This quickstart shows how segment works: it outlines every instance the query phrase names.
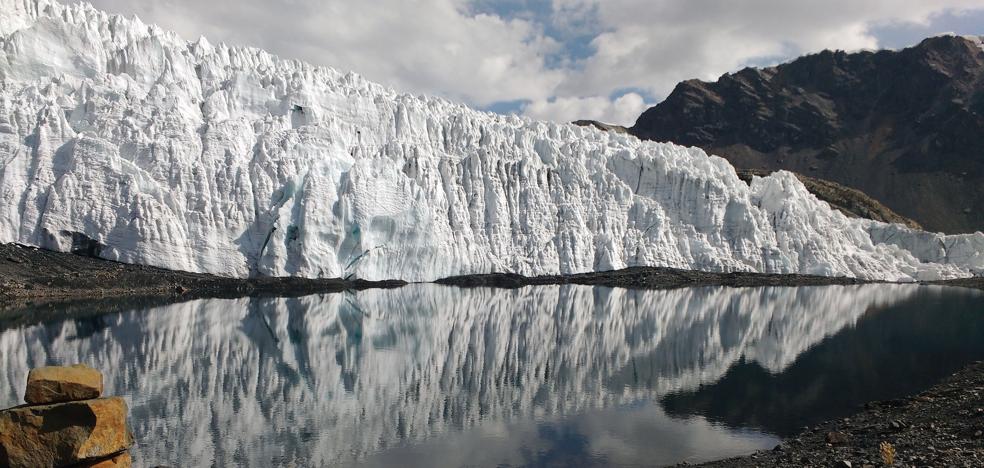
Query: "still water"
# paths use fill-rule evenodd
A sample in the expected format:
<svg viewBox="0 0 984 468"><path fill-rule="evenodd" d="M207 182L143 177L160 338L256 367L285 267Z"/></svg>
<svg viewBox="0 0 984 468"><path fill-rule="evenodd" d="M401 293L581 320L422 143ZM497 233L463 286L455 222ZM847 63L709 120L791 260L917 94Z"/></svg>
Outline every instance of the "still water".
<svg viewBox="0 0 984 468"><path fill-rule="evenodd" d="M984 294L974 290L910 285L682 289L666 291L639 291L579 286L529 287L515 290L454 288L434 285L413 285L402 288L304 297L198 301L0 327L0 408L19 404L30 367L84 362L104 371L107 393L126 396L138 445L133 452L137 466L647 466L710 460L771 447L803 426L850 413L865 401L898 397L924 389L970 361L984 359Z"/></svg>

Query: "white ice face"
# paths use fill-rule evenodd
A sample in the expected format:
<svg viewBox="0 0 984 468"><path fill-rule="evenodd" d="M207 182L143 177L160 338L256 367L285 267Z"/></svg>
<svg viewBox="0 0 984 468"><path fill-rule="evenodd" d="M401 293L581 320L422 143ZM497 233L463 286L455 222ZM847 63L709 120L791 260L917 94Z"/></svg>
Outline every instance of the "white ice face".
<svg viewBox="0 0 984 468"><path fill-rule="evenodd" d="M813 197L789 172L742 183L726 161L697 149L649 142L592 129L484 113L440 99L399 94L355 75L275 57L260 50L186 41L156 27L98 11L86 4L61 5L48 0L0 0L0 239L65 251L85 245L107 259L238 277L257 275L425 280L470 273L511 272L529 275L584 272L642 265L708 270L819 274L902 281L966 276L984 270L984 234L942 236L846 217Z"/></svg>

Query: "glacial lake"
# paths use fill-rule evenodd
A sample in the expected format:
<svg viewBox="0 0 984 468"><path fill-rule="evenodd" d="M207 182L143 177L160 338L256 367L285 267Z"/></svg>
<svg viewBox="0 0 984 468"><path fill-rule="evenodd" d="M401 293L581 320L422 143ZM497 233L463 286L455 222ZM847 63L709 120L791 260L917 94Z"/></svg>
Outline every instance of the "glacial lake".
<svg viewBox="0 0 984 468"><path fill-rule="evenodd" d="M290 298L215 299L50 320L41 323L0 326L0 408L20 404L28 370L37 366L83 362L104 371L107 393L125 396L130 406L130 421L138 442L133 451L136 466L646 466L705 461L770 448L807 425L853 413L866 401L895 398L921 391L970 362L984 359L984 292L966 289L911 285L738 288L709 287L655 291L576 286L529 287L515 290L414 285L401 288Z"/></svg>

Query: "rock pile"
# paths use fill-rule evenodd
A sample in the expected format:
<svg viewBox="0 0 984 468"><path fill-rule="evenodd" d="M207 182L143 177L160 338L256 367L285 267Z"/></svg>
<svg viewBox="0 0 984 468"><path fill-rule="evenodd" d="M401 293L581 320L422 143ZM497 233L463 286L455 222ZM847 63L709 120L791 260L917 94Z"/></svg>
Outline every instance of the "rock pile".
<svg viewBox="0 0 984 468"><path fill-rule="evenodd" d="M131 467L131 459L127 449L133 445L133 437L127 423L127 405L122 397L100 398L103 390L102 373L83 364L67 367L44 367L30 370L24 398L27 404L0 411L0 467Z"/></svg>

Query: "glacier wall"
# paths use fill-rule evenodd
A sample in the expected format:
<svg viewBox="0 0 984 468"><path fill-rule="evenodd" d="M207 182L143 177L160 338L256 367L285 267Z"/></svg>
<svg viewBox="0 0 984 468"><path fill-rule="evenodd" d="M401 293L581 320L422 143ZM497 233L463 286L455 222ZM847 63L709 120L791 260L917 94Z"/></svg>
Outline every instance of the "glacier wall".
<svg viewBox="0 0 984 468"><path fill-rule="evenodd" d="M984 233L960 237L917 232L846 217L811 196L791 174L779 173L744 185L727 162L696 149L649 142L592 129L479 112L445 100L397 93L353 74L279 58L257 49L213 45L204 39L191 42L138 20L108 15L85 4L62 5L48 0L0 0L0 240L66 251L82 248L112 260L239 277L260 275L425 280L470 273L511 272L529 275L584 272L644 265L708 270L819 274L902 281L966 276L984 270ZM948 255L947 247L960 244L962 255Z"/></svg>
<svg viewBox="0 0 984 468"><path fill-rule="evenodd" d="M782 373L804 352L859 321L865 315L925 294L940 295L944 288L912 285L874 285L778 288L690 288L665 291L627 290L564 285L510 290L452 288L435 285L412 285L397 289L293 298L253 298L195 301L153 308L0 330L0 408L19 403L29 368L50 364L84 362L104 371L107 391L127 397L139 445L135 453L141 466L182 464L186 466L347 466L403 444L446 438L450 433L489 430L511 431L512 425L535 417L538 421L649 401L718 381L738 359L755 362L772 373Z"/></svg>

